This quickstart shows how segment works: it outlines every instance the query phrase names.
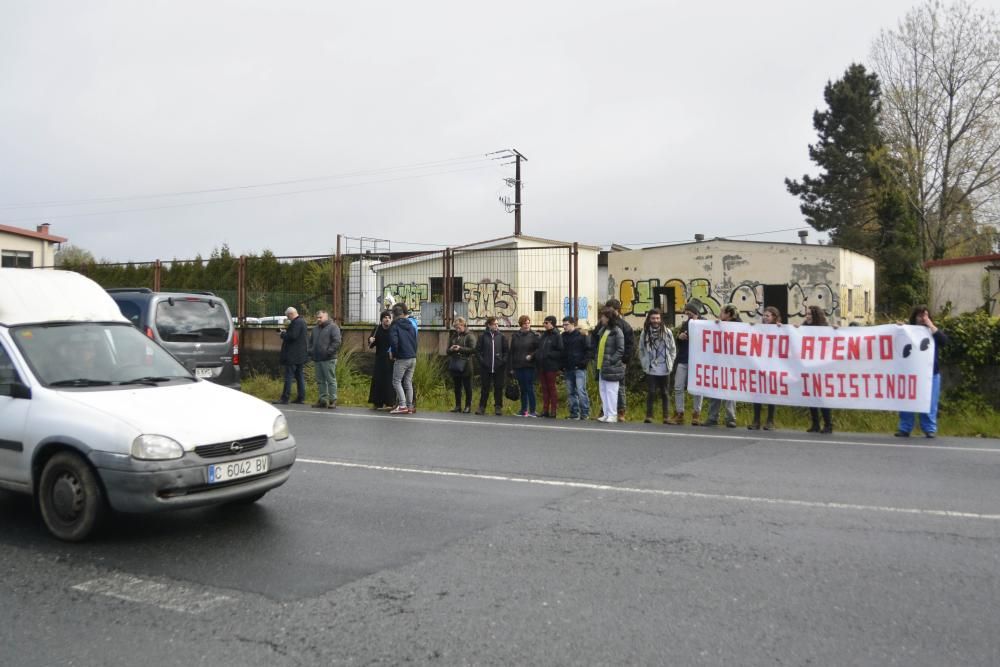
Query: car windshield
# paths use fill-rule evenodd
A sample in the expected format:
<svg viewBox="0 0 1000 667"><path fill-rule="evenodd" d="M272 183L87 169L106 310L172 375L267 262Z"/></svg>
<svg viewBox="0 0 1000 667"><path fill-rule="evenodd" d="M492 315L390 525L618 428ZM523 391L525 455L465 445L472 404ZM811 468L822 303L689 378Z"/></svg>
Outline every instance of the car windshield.
<svg viewBox="0 0 1000 667"><path fill-rule="evenodd" d="M225 308L220 304L210 300L183 298L172 298L157 303L155 324L160 337L166 342L227 342L231 324Z"/></svg>
<svg viewBox="0 0 1000 667"><path fill-rule="evenodd" d="M133 327L125 323L60 323L54 324L18 326L11 329L16 344L39 380L46 385L57 387L82 387L116 385L153 385L175 379L192 380L190 372L168 353Z"/></svg>

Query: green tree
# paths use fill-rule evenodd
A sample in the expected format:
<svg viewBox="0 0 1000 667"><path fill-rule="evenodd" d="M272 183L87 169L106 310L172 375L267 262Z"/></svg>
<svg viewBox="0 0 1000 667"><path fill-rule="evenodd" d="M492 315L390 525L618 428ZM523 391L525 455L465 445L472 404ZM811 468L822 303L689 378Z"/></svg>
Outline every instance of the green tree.
<svg viewBox="0 0 1000 667"><path fill-rule="evenodd" d="M852 64L840 80L827 83L823 93L827 109L814 111L813 122L819 141L809 146L809 158L821 169L818 176L804 175L800 181L785 180L787 191L801 199L800 208L808 223L819 231L828 232L834 245L872 256L876 264L876 310L891 315L922 299L926 283L921 266L915 219L895 174L893 159L885 147L879 127L881 109L879 77L859 64Z"/></svg>

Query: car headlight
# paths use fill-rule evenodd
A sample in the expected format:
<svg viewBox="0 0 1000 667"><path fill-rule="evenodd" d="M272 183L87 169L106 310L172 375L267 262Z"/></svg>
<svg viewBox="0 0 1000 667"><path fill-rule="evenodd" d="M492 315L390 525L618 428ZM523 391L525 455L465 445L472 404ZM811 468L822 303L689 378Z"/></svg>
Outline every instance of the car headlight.
<svg viewBox="0 0 1000 667"><path fill-rule="evenodd" d="M184 453L183 447L176 441L168 437L160 435L140 435L132 443L131 452L132 458L147 460L160 460L181 458Z"/></svg>
<svg viewBox="0 0 1000 667"><path fill-rule="evenodd" d="M273 430L273 437L275 441L280 440L287 439L290 435L287 421L284 415L278 415L274 421Z"/></svg>

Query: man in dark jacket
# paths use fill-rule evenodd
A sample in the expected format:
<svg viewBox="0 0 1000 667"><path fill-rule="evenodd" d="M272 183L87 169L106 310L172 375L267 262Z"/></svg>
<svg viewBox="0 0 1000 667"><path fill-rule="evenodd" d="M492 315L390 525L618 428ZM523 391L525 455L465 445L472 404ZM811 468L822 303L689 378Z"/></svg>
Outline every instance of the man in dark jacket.
<svg viewBox="0 0 1000 667"><path fill-rule="evenodd" d="M556 385L556 378L562 365L562 338L559 332L556 317L549 315L544 320L543 325L544 329L541 335L537 351L535 356L539 370L543 407L542 417L556 418L558 404L558 397Z"/></svg>
<svg viewBox="0 0 1000 667"><path fill-rule="evenodd" d="M480 402L476 414L480 416L484 414L491 386L494 394L495 415L501 415L505 378L505 374L509 353L509 348L507 340L500 331L496 318L491 316L486 319L486 328L483 334L477 340L476 349L481 378L481 391Z"/></svg>
<svg viewBox="0 0 1000 667"><path fill-rule="evenodd" d="M418 340L415 326L406 315L406 308L397 303L392 310L394 318L389 330L391 349L391 355L394 360L393 373L393 386L397 395L397 405L389 414L409 414L415 412L415 407L412 380L416 362Z"/></svg>
<svg viewBox="0 0 1000 667"><path fill-rule="evenodd" d="M624 338L624 351L623 362L626 367L626 372L629 365L631 365L635 354L636 344L634 332L632 327L621 314L621 302L616 299L611 299L607 301L606 306L615 310L618 314L618 324L622 331ZM626 392L623 378L622 384L618 393L618 421L625 421L626 403Z"/></svg>
<svg viewBox="0 0 1000 667"><path fill-rule="evenodd" d="M318 401L313 407L332 409L336 407L337 395L337 389L336 370L337 358L342 341L341 332L338 325L330 319L328 312L320 309L316 314L316 325L312 330L309 342L309 357L314 362L315 373L319 396Z"/></svg>
<svg viewBox="0 0 1000 667"><path fill-rule="evenodd" d="M283 390L280 399L275 404L289 404L293 378L296 383L297 393L296 399L291 403L300 404L304 403L305 391L304 366L308 359L307 337L308 333L305 322L294 307L288 307L285 313L290 322L287 328L280 331L282 342L279 361L285 367Z"/></svg>
<svg viewBox="0 0 1000 667"><path fill-rule="evenodd" d="M587 388L587 367L590 356L590 346L588 338L581 331L576 328L577 320L571 316L563 317L563 332L560 337L562 346L562 361L561 365L567 386L567 392L569 412L567 419L574 420L580 419L585 420L589 419L590 406Z"/></svg>

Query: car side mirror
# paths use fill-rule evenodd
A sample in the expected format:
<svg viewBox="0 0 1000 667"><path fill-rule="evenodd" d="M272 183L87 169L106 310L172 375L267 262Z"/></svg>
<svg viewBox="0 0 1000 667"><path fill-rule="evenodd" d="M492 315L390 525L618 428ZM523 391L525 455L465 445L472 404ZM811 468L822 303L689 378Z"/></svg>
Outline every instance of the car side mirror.
<svg viewBox="0 0 1000 667"><path fill-rule="evenodd" d="M14 381L8 385L9 390L9 394L12 398L21 399L31 399L32 395L31 388L23 383Z"/></svg>

